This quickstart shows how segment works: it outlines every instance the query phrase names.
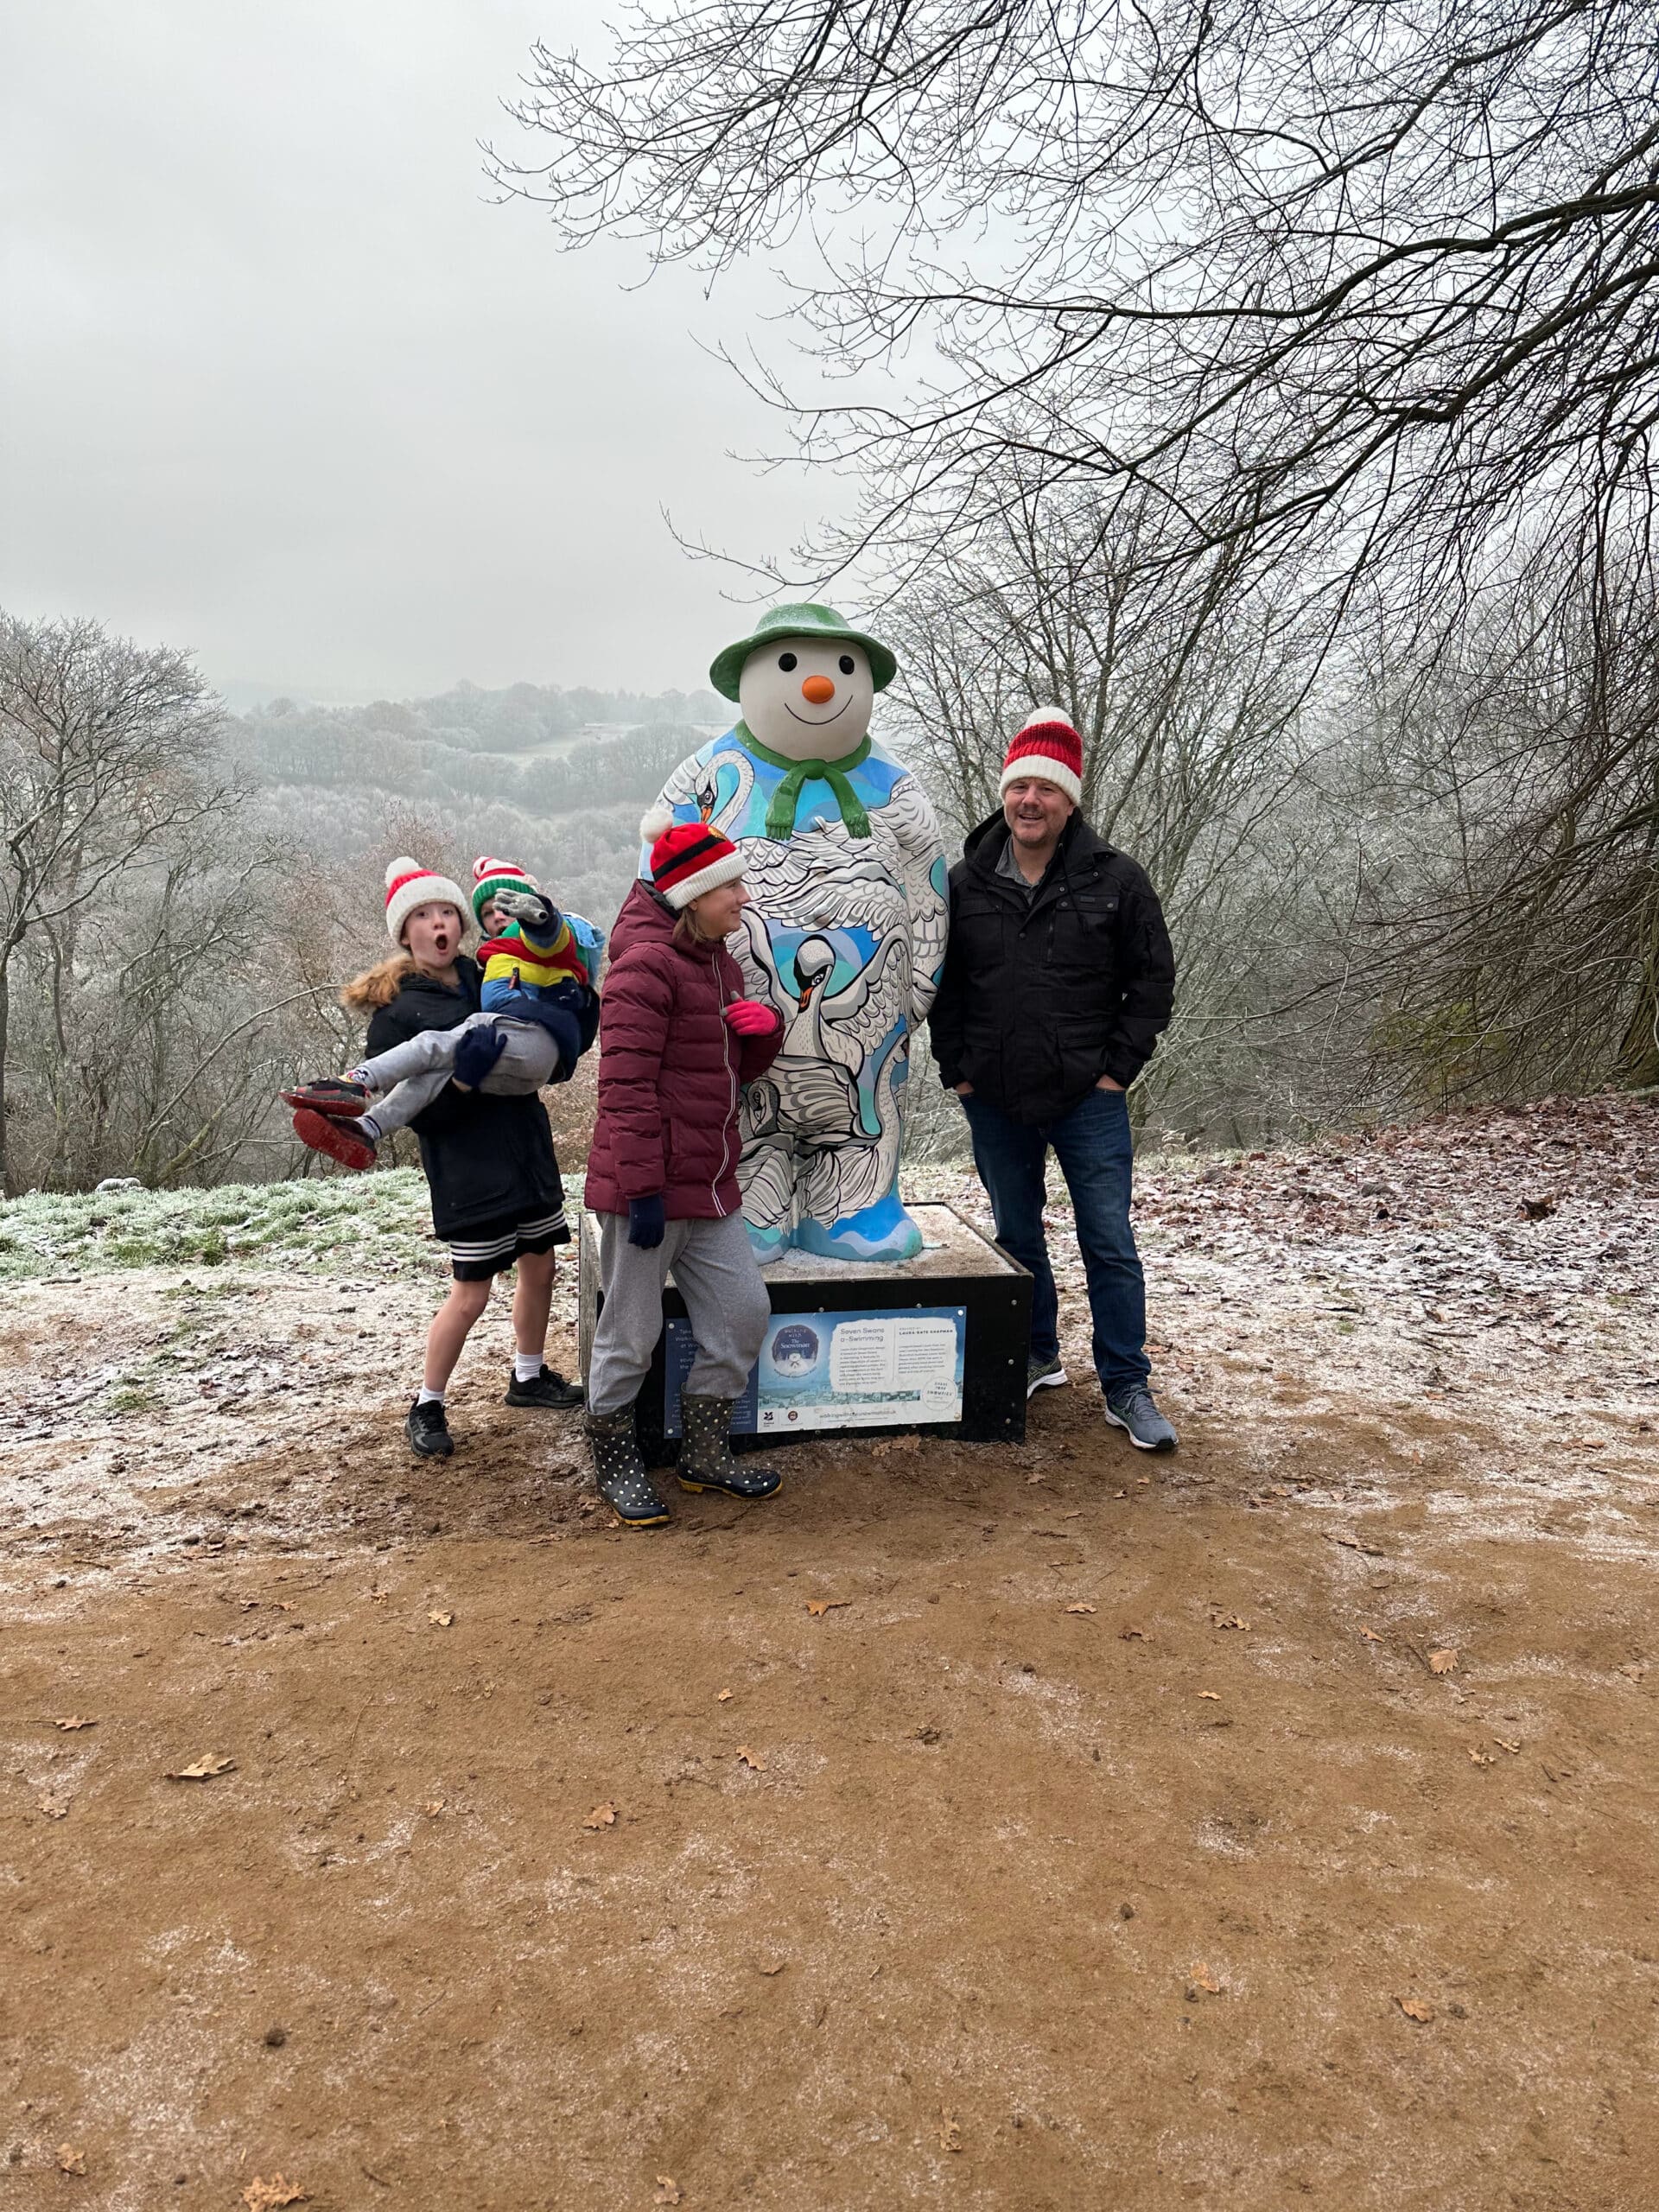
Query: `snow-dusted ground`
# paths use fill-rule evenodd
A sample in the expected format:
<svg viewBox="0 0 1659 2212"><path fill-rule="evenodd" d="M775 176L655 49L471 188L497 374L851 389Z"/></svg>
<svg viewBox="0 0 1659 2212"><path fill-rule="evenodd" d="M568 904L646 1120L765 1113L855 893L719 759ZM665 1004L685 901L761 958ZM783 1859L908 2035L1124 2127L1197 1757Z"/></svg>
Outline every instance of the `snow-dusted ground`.
<svg viewBox="0 0 1659 2212"><path fill-rule="evenodd" d="M1647 1102L1605 1098L1460 1116L1271 1154L1152 1160L1140 1173L1137 1219L1148 1274L1155 1379L1177 1420L1227 1426L1264 1485L1298 1484L1298 1448L1334 1421L1363 1420L1377 1448L1335 1499L1354 1505L1425 1458L1425 1425L1481 1450L1482 1484L1440 1507L1478 1524L1574 1526L1580 1542L1615 1548L1651 1541L1643 1505L1659 1497L1659 1124ZM0 1359L10 1371L0 1414L0 1510L10 1529L48 1545L69 1534L129 1552L194 1540L238 1546L257 1529L296 1541L338 1524L333 1489L355 1435L393 1427L416 1376L421 1335L443 1287L443 1251L430 1242L419 1176L403 1173L218 1191L25 1198L0 1209ZM1082 1266L1057 1175L1049 1223L1073 1379L1090 1376ZM468 1351L458 1393L493 1391L510 1355L505 1301L498 1299ZM948 1199L988 1227L982 1192L969 1173L932 1169L913 1178L913 1195ZM575 1265L563 1270L555 1304L555 1357L574 1362Z"/></svg>

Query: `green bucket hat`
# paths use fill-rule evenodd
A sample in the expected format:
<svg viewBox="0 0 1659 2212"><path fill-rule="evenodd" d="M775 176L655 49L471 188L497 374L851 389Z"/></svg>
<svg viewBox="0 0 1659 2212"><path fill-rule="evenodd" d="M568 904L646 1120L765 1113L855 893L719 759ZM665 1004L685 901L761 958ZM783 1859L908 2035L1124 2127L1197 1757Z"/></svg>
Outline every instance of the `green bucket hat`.
<svg viewBox="0 0 1659 2212"><path fill-rule="evenodd" d="M753 633L721 651L710 666L709 679L715 690L729 700L738 701L741 668L751 652L774 639L800 637L830 642L849 642L861 646L869 658L874 691L882 691L896 674L896 659L891 650L868 634L849 626L832 607L810 602L779 605L765 613Z"/></svg>

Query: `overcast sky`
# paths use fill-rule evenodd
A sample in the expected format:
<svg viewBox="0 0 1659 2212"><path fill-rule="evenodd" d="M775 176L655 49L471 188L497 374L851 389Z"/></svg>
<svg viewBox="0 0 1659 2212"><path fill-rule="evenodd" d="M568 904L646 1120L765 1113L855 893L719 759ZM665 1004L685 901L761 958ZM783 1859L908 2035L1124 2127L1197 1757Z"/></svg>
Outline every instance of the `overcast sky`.
<svg viewBox="0 0 1659 2212"><path fill-rule="evenodd" d="M730 575L686 559L661 518L744 555L785 552L837 489L798 471L767 477L728 454L779 444L780 427L701 350L776 301L759 271L723 283L710 302L685 271L656 276L640 290L642 249L560 253L542 211L491 204L476 142L512 138L500 111L535 38L586 46L601 7L564 0L40 0L0 11L0 168L6 193L0 369L0 606L26 616L85 613L138 638L192 646L210 678L340 697L419 695L465 677L658 689L700 683L715 649L746 626Z"/></svg>

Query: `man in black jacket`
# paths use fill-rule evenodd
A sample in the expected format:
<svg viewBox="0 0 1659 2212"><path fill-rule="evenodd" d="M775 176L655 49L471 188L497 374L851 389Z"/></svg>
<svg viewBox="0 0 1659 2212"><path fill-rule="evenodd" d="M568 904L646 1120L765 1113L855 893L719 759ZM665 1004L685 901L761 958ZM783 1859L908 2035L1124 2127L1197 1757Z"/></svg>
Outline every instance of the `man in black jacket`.
<svg viewBox="0 0 1659 2212"><path fill-rule="evenodd" d="M931 1045L944 1084L960 1096L972 1135L976 1166L991 1200L999 1241L1034 1277L1027 1393L1068 1381L1058 1355L1057 1293L1043 1230L1046 1154L1052 1145L1071 1195L1093 1320L1093 1352L1109 1420L1143 1450L1172 1451L1178 1438L1152 1396L1145 1345L1145 1283L1130 1223L1133 1151L1125 1092L1148 1058L1171 1012L1174 963L1158 899L1141 867L1098 837L1080 814L1082 739L1057 709L1041 709L1012 740L1001 779L1002 810L973 831L951 875L950 935L944 976L931 1016Z"/></svg>

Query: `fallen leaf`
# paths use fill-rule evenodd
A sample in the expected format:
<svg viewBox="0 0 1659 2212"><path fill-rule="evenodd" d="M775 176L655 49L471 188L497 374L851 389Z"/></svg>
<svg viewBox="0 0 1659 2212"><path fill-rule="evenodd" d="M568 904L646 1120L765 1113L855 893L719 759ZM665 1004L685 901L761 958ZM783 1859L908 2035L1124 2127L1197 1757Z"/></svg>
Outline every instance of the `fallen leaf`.
<svg viewBox="0 0 1659 2212"><path fill-rule="evenodd" d="M1196 1986L1211 1994L1223 1993L1224 1986L1211 1977L1207 1965L1203 1962L1197 1962L1191 1969L1192 1979Z"/></svg>
<svg viewBox="0 0 1659 2212"><path fill-rule="evenodd" d="M872 1457L882 1457L893 1453L912 1453L919 1450L920 1440L914 1433L874 1444L870 1446Z"/></svg>
<svg viewBox="0 0 1659 2212"><path fill-rule="evenodd" d="M1385 1641L1379 1633L1369 1628L1362 1628L1358 1632L1361 1639L1375 1644L1381 1644Z"/></svg>
<svg viewBox="0 0 1659 2212"><path fill-rule="evenodd" d="M66 1816L68 1809L68 1799L45 1795L37 1801L39 1811L47 1817L53 1819L60 1819Z"/></svg>
<svg viewBox="0 0 1659 2212"><path fill-rule="evenodd" d="M683 2193L672 2177L659 2173L656 2177L658 2185L652 2201L654 2205L672 2206L680 2204L683 2201Z"/></svg>
<svg viewBox="0 0 1659 2212"><path fill-rule="evenodd" d="M1097 1609L1094 1605L1080 1602L1076 1602L1067 1605L1065 1610L1068 1615L1094 1615Z"/></svg>
<svg viewBox="0 0 1659 2212"><path fill-rule="evenodd" d="M1046 1475L1045 1471L1039 1471L1028 1475L1026 1478L1027 1484L1033 1485L1041 1484L1046 1480Z"/></svg>
<svg viewBox="0 0 1659 2212"><path fill-rule="evenodd" d="M938 2140L942 2150L949 2153L960 2153L963 2149L960 2124L955 2117L942 2109L938 2133Z"/></svg>
<svg viewBox="0 0 1659 2212"><path fill-rule="evenodd" d="M613 1802L607 1801L594 1808L582 1822L583 1827L595 1830L613 1825L617 1818L617 1808Z"/></svg>
<svg viewBox="0 0 1659 2212"><path fill-rule="evenodd" d="M1207 1690L1201 1690L1197 1694L1199 1698L1214 1701L1220 1701L1220 1694Z"/></svg>
<svg viewBox="0 0 1659 2212"><path fill-rule="evenodd" d="M454 1617L452 1612L442 1612L429 1610L428 1618L430 1624L446 1629L452 1625Z"/></svg>
<svg viewBox="0 0 1659 2212"><path fill-rule="evenodd" d="M717 1701L723 1702L729 1701L735 1694L728 1688L721 1689L717 1694Z"/></svg>
<svg viewBox="0 0 1659 2212"><path fill-rule="evenodd" d="M1482 1767L1492 1765L1495 1762L1491 1754L1472 1747L1468 1752L1468 1758L1472 1764Z"/></svg>
<svg viewBox="0 0 1659 2212"><path fill-rule="evenodd" d="M441 1797L426 1802L423 1808L424 1813L428 1817L436 1819L445 1808L446 1800Z"/></svg>
<svg viewBox="0 0 1659 2212"><path fill-rule="evenodd" d="M1233 1612L1211 1614L1211 1625L1219 1630L1249 1630L1249 1623Z"/></svg>
<svg viewBox="0 0 1659 2212"><path fill-rule="evenodd" d="M1433 2020L1435 2016L1433 2008L1424 2000L1414 1999L1408 1999L1396 1996L1395 2000L1404 2015L1414 2021L1424 2023Z"/></svg>
<svg viewBox="0 0 1659 2212"><path fill-rule="evenodd" d="M766 1764L765 1758L746 1746L740 1746L736 1754L737 1758L753 1771L765 1771Z"/></svg>
<svg viewBox="0 0 1659 2212"><path fill-rule="evenodd" d="M1496 1735L1492 1740L1508 1753L1517 1753L1522 1747L1521 1739L1507 1739Z"/></svg>
<svg viewBox="0 0 1659 2212"><path fill-rule="evenodd" d="M73 1732L98 1726L97 1720L92 1718L75 1716L55 1719L53 1724L58 1729L64 1732Z"/></svg>
<svg viewBox="0 0 1659 2212"><path fill-rule="evenodd" d="M167 1771L164 1779L198 1779L211 1778L232 1769L236 1763L229 1758L204 1755L201 1758L179 1770Z"/></svg>
<svg viewBox="0 0 1659 2212"><path fill-rule="evenodd" d="M854 1601L829 1599L807 1599L805 1604L809 1614L815 1618L822 1617L830 1610L847 1608Z"/></svg>
<svg viewBox="0 0 1659 2212"><path fill-rule="evenodd" d="M1148 1640L1149 1632L1137 1627L1127 1626L1119 1630L1120 1640Z"/></svg>
<svg viewBox="0 0 1659 2212"><path fill-rule="evenodd" d="M1432 1674L1443 1676L1455 1670L1459 1662L1459 1650L1455 1648L1446 1648L1430 1651L1427 1656L1427 1662Z"/></svg>
<svg viewBox="0 0 1659 2212"><path fill-rule="evenodd" d="M251 2212L276 2212L276 2209L310 2201L307 2194L298 2184L289 2183L278 2171L267 2180L256 2176L241 2195Z"/></svg>
<svg viewBox="0 0 1659 2212"><path fill-rule="evenodd" d="M1645 1675L1648 1670L1646 1662L1626 1662L1618 1667L1618 1670L1623 1676L1640 1681Z"/></svg>
<svg viewBox="0 0 1659 2212"><path fill-rule="evenodd" d="M57 2168L64 2173L85 2177L87 2171L84 2152L67 2144L59 2145L56 2155Z"/></svg>
<svg viewBox="0 0 1659 2212"><path fill-rule="evenodd" d="M772 1978L783 1972L788 1962L786 1959L768 1965L755 1961L756 1970L765 1977Z"/></svg>

